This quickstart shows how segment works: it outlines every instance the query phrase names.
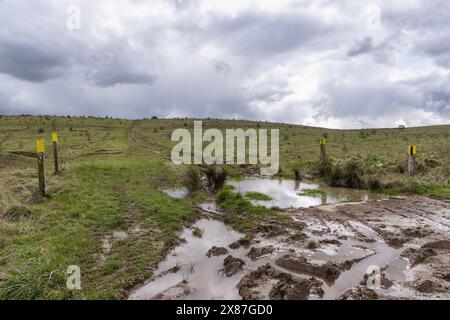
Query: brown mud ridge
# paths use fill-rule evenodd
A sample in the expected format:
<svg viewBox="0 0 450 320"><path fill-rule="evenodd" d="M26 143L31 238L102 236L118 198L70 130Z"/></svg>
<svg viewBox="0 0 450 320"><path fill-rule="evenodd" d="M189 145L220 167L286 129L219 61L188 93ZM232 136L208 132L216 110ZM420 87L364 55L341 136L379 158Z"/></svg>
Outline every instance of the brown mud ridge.
<svg viewBox="0 0 450 320"><path fill-rule="evenodd" d="M278 258L275 262L276 265L295 272L311 275L321 279L332 285L339 276L341 272L351 268L352 264L358 261L360 259L348 260L341 264L337 264L332 262L327 262L320 264L315 264L307 261L306 257L296 257L292 255L285 255L285 256Z"/></svg>
<svg viewBox="0 0 450 320"><path fill-rule="evenodd" d="M323 259L322 265L312 264L303 257L286 256L276 260L277 265L293 271L309 274L327 282L334 279L337 285L348 275L357 276L354 270L365 265L377 265L381 271L381 285L378 289L367 286L368 274L364 273L359 282L343 291L334 291L332 285L328 288L333 294L324 297L336 299L450 299L450 203L417 196L403 198L397 197L363 203L330 205L305 209L292 209L288 212L294 220L303 222L308 226L303 230L308 239L304 245L306 249L314 252L328 246L333 247L337 253L332 259L314 253L313 257ZM354 249L366 247L376 251L364 257L343 263L339 256L345 244L350 241L359 242L359 245L352 245ZM384 249L381 244L388 245ZM346 287L338 285L340 289Z"/></svg>
<svg viewBox="0 0 450 320"><path fill-rule="evenodd" d="M237 286L240 294L244 300L259 300L268 298L273 299L300 300L306 300L312 293L320 297L324 294L321 288L322 283L314 278L303 278L294 276L291 274L277 270L269 264L264 265L258 268L258 269L243 277Z"/></svg>
<svg viewBox="0 0 450 320"><path fill-rule="evenodd" d="M250 234L241 234L226 226L220 216L211 216L196 223L205 231L203 239L192 238L188 229L184 233L187 243L180 245L159 267L160 278L148 283L146 287L138 288L131 298L136 299L158 297L165 299L276 299L450 299L450 202L418 197L395 198L359 203L329 205L310 208L288 209L280 212L286 215L288 223L261 219ZM184 267L168 275L163 272L178 264ZM373 283L374 267L378 270L378 286ZM192 274L186 276L186 269Z"/></svg>

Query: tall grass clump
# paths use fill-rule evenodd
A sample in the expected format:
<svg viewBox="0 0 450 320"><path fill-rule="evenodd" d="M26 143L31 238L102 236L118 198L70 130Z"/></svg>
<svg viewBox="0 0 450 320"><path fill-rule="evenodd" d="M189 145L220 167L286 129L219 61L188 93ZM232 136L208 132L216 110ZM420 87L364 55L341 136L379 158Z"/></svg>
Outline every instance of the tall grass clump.
<svg viewBox="0 0 450 320"><path fill-rule="evenodd" d="M357 159L351 159L346 161L332 162L331 160L327 160L319 164L319 175L324 178L331 186L339 187L356 188L363 188L367 185L364 178L365 171L363 166L361 162Z"/></svg>
<svg viewBox="0 0 450 320"><path fill-rule="evenodd" d="M208 182L208 184L213 191L218 191L222 189L225 183L228 176L228 175L227 171L222 168L221 168L210 166L205 169L204 172L207 178Z"/></svg>
<svg viewBox="0 0 450 320"><path fill-rule="evenodd" d="M202 185L200 172L198 168L195 166L189 166L185 174L184 181L184 183L185 187L192 193L198 191L202 189Z"/></svg>

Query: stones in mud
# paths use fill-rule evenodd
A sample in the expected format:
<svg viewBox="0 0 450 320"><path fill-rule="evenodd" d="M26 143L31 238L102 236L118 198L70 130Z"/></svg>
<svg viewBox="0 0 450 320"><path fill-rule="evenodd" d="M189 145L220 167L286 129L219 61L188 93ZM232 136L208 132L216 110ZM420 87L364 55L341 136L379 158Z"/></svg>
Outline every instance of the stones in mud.
<svg viewBox="0 0 450 320"><path fill-rule="evenodd" d="M326 244L339 245L337 246L341 245L341 242L335 239L325 239L318 241L322 244ZM343 236L345 237L345 240L347 240L347 237Z"/></svg>
<svg viewBox="0 0 450 320"><path fill-rule="evenodd" d="M273 246L266 246L268 247L255 248L257 247L252 247L247 255L249 257L250 257L252 261L255 261L261 257L272 253L275 250Z"/></svg>
<svg viewBox="0 0 450 320"><path fill-rule="evenodd" d="M341 272L339 266L331 262L327 262L321 265L313 264L307 261L307 259L303 257L298 257L291 255L286 255L275 260L275 264L281 267L292 270L297 272L304 273L319 277L324 280L328 283L333 283L339 276Z"/></svg>
<svg viewBox="0 0 450 320"><path fill-rule="evenodd" d="M440 249L450 250L450 241L448 240L442 240L438 241L430 242L424 245L423 248Z"/></svg>
<svg viewBox="0 0 450 320"><path fill-rule="evenodd" d="M387 237L386 240L387 244L395 248L401 248L404 244L404 243L408 242L408 239L404 237L398 236L394 236L390 237Z"/></svg>
<svg viewBox="0 0 450 320"><path fill-rule="evenodd" d="M446 281L449 282L450 282L450 273L445 274L441 275L440 279L441 278Z"/></svg>
<svg viewBox="0 0 450 320"><path fill-rule="evenodd" d="M427 236L431 234L432 232L431 230L425 229L421 227L413 227L405 229L401 232L407 236L414 238L422 238Z"/></svg>
<svg viewBox="0 0 450 320"><path fill-rule="evenodd" d="M380 285L382 289L387 289L391 288L394 283L394 282L389 279L386 277L386 273L382 272L381 275L380 281ZM362 281L360 283L361 286L365 286L367 285L367 281L369 277L369 274L365 274Z"/></svg>
<svg viewBox="0 0 450 320"><path fill-rule="evenodd" d="M14 205L7 209L0 217L6 220L13 222L15 222L29 218L32 214L30 210L24 206L20 205Z"/></svg>
<svg viewBox="0 0 450 320"><path fill-rule="evenodd" d="M296 277L290 274L275 269L269 264L260 267L249 274L243 277L237 286L239 293L244 300L254 300L270 298L271 299L296 300L306 300L311 294L315 294L319 296L323 296L323 291L321 288L322 283L318 280L314 278L306 279ZM266 287L268 283L270 287Z"/></svg>
<svg viewBox="0 0 450 320"><path fill-rule="evenodd" d="M223 247L219 247L213 246L207 253L206 255L209 257L214 256L219 256L224 255L228 253L228 251L227 249Z"/></svg>
<svg viewBox="0 0 450 320"><path fill-rule="evenodd" d="M229 247L230 248L234 250L235 250L241 247L248 248L250 245L250 240L243 238L240 239L230 244Z"/></svg>
<svg viewBox="0 0 450 320"><path fill-rule="evenodd" d="M356 286L344 292L339 298L339 300L350 300L348 299L357 300L376 300L379 298L377 293L373 290L363 286Z"/></svg>
<svg viewBox="0 0 450 320"><path fill-rule="evenodd" d="M188 286L185 282L181 282L171 287L170 287L164 291L159 293L153 297L152 296L152 300L174 300L179 299L188 295L192 292L192 289L188 287Z"/></svg>
<svg viewBox="0 0 450 320"><path fill-rule="evenodd" d="M276 300L281 300L279 299L288 300L306 300L309 296L311 288L311 284L305 279L302 279L297 282L291 283L284 281L280 281L272 287L272 289L269 294L270 298Z"/></svg>
<svg viewBox="0 0 450 320"><path fill-rule="evenodd" d="M401 248L404 244L405 243L409 241L410 240L406 237L399 235L401 234L396 234L385 230L380 228L373 228L373 230L379 234L385 241L389 246L396 248Z"/></svg>
<svg viewBox="0 0 450 320"><path fill-rule="evenodd" d="M430 280L425 280L416 286L416 290L419 292L424 293L442 292L444 291L443 286Z"/></svg>
<svg viewBox="0 0 450 320"><path fill-rule="evenodd" d="M234 257L230 255L224 260L224 274L228 277L230 277L234 275L243 269L245 263L243 260Z"/></svg>
<svg viewBox="0 0 450 320"><path fill-rule="evenodd" d="M282 235L286 233L286 229L276 224L262 224L257 226L254 230L255 233L259 233L266 237L274 237Z"/></svg>
<svg viewBox="0 0 450 320"><path fill-rule="evenodd" d="M411 266L412 267L413 267L421 263L428 258L436 255L436 253L433 249L429 248L418 248L420 249L409 248L403 252L401 256L409 259Z"/></svg>

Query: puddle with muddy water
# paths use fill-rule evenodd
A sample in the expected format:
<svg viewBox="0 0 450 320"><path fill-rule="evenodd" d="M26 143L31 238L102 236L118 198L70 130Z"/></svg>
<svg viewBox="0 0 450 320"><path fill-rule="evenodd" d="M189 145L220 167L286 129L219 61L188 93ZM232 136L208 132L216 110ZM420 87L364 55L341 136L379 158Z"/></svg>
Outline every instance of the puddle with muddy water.
<svg viewBox="0 0 450 320"><path fill-rule="evenodd" d="M239 181L230 181L226 183L233 186L239 192L243 194L247 192L259 192L271 196L273 200L267 201L256 201L252 200L252 203L268 207L276 207L284 209L289 208L302 208L323 205L347 202L356 202L365 201L378 198L375 195L366 191L344 188L329 187L323 184L307 181L298 181L285 179L265 178L252 177ZM298 194L305 190L322 190L324 194L315 196Z"/></svg>
<svg viewBox="0 0 450 320"><path fill-rule="evenodd" d="M277 269L298 276L302 274L275 265L275 260L279 257L292 252L292 244L274 239L259 239L259 243L252 247L263 247L271 245L275 248L274 252L255 261L251 260L247 255L250 249L242 247L234 250L229 248L230 244L242 238L243 234L238 233L218 220L201 219L191 228L182 230L181 238L186 240L171 252L165 260L160 263L154 277L148 282L136 290L128 298L133 300L158 299L189 299L193 300L206 299L241 299L236 286L244 275L268 263ZM332 285L323 282L322 287L325 293L322 299L335 299L346 290L358 284L363 278L369 266L376 265L381 267L388 266L386 272L391 280L403 280L406 265L403 260L399 258L402 250L390 248L384 242L378 241L371 243L367 243L354 240L341 241L340 247L329 244L321 246L313 251L298 247L294 250L296 255L307 257L309 261L321 262L329 261L339 263L354 259L363 259L353 265L351 269L343 272ZM224 259L229 255L241 259L245 262L244 269L230 277L226 277L223 272ZM207 253L213 246L226 248L228 252L224 255L207 257ZM193 230L194 226L204 231L201 238L193 236ZM319 298L311 296L311 300ZM316 240L321 241L318 236Z"/></svg>
<svg viewBox="0 0 450 320"><path fill-rule="evenodd" d="M402 284L407 279L408 262L400 257L405 248L396 249L387 245L374 230L359 221L351 220L346 227L331 223L325 224L311 217L309 226L305 231L310 241L315 241L318 245L312 249L306 248L305 244L288 241L282 236L269 239L256 235L255 243L246 248L231 249L228 245L245 237L219 221L212 219L200 219L193 227L184 229L180 235L185 241L171 251L167 257L158 266L153 278L130 294L129 299L189 299L193 300L206 299L242 299L236 286L245 275L268 263L274 268L301 277L312 277L307 274L277 266L274 261L287 254L305 257L310 262L318 265L328 262L340 264L353 261L350 268L341 272L333 283L327 283L321 279L324 293L322 299L336 299L347 290L356 286L361 282L370 266L385 268L386 277L394 282L392 289L381 289L375 291L385 294L398 295L403 291ZM260 178L248 178L241 181L231 181L227 184L234 186L239 193L258 192L271 196L274 200L253 202L269 207L289 208L307 207L347 202L365 201L377 198L368 192L339 188L332 188L313 182L298 182L291 180L284 180ZM244 268L229 278L223 272L225 258L231 255L245 262ZM262 248L269 246L274 248L273 252L254 261L247 256L251 248ZM212 199L198 205L201 210L214 216L223 214ZM326 193L318 197L298 195L301 191L307 189L320 189ZM181 198L187 195L187 189L163 190L172 197ZM213 247L226 248L227 254L208 257L207 252ZM364 235L373 242L362 241L349 229L358 230L359 234ZM203 233L201 238L193 235L193 228L200 228ZM309 299L321 299L312 294ZM314 232L328 230L319 235Z"/></svg>
<svg viewBox="0 0 450 320"><path fill-rule="evenodd" d="M179 198L179 199L187 197L187 196L189 193L188 189L184 187L176 189L166 189L162 191L164 193L169 196L173 198Z"/></svg>
<svg viewBox="0 0 450 320"><path fill-rule="evenodd" d="M223 260L228 255L207 257L206 253L213 246L226 247L231 255L241 257L245 255L244 251L228 249L228 245L244 236L236 232L219 221L213 220L201 219L194 225L203 231L203 236L199 238L194 236L191 229L185 229L180 236L187 241L174 249L164 261L159 264L153 280L131 294L130 299L153 299L158 298L165 299L240 299L236 286L241 278L237 275L227 278L220 270L223 266ZM164 273L175 266L180 266L180 271Z"/></svg>

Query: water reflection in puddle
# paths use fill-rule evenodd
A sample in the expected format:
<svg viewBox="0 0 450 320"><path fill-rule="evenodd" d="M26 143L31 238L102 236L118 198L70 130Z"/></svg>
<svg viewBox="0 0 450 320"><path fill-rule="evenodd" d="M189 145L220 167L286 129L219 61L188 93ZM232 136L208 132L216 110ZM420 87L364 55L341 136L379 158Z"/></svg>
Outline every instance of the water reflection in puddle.
<svg viewBox="0 0 450 320"><path fill-rule="evenodd" d="M230 181L226 184L233 186L239 192L243 194L247 192L259 192L271 196L273 200L267 201L256 201L252 200L253 203L268 207L293 208L309 207L330 204L346 202L354 202L365 201L376 198L371 192L352 189L330 187L325 185L312 182L304 182L282 179L259 178L253 177L247 178L241 181ZM325 192L325 194L316 196L306 195L299 195L298 193L304 190L311 190L315 190L319 189Z"/></svg>
<svg viewBox="0 0 450 320"><path fill-rule="evenodd" d="M192 228L184 230L180 236L187 241L172 250L166 259L160 263L153 279L132 293L129 298L133 300L152 299L190 299L194 300L205 299L241 299L236 287L243 275L267 263L271 264L275 268L296 275L300 274L275 266L276 258L288 253L293 249L292 245L278 239L258 239L256 247L263 247L271 245L276 249L273 253L253 262L248 256L249 248L240 248L233 250L228 247L231 243L242 238L243 234L238 233L221 222L215 220L201 219L193 226L202 230L204 235L200 238L193 236ZM398 257L404 249L394 249L381 241L367 243L356 240L341 240L341 244L322 243L315 251L297 247L296 255L308 257L308 261L341 263L353 259L363 259L355 263L349 270L343 271L333 284L323 283L324 294L323 299L335 299L348 289L360 283L369 266L377 265L381 268L387 265L386 274L393 281L404 281L407 268L407 261ZM221 271L224 259L229 255L242 259L245 263L244 270L230 277L226 277ZM207 257L206 253L214 246L227 248L228 253L224 255ZM315 237L316 242L329 238ZM168 271L175 267L179 267L172 272ZM314 299L319 297L310 296Z"/></svg>
<svg viewBox="0 0 450 320"><path fill-rule="evenodd" d="M163 190L163 192L171 197L176 198L186 198L189 193L188 189L183 187L182 188L174 189L167 189Z"/></svg>

